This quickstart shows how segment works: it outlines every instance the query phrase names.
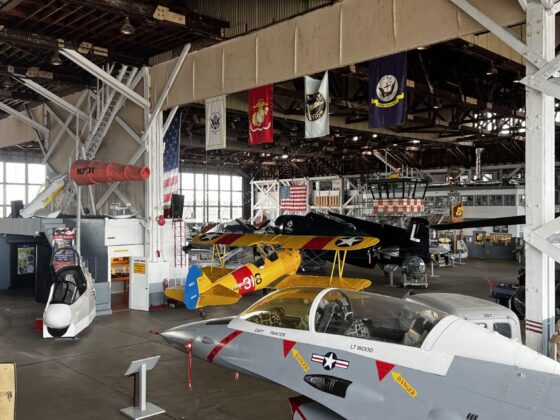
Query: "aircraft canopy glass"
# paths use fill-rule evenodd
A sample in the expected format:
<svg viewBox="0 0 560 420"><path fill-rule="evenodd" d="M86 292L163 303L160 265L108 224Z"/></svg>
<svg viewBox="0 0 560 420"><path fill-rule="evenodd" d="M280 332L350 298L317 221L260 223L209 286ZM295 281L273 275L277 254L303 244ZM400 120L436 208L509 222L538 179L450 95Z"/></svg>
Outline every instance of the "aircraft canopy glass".
<svg viewBox="0 0 560 420"><path fill-rule="evenodd" d="M240 317L248 321L261 325L301 330L309 330L310 312L314 301L319 299L314 318L316 332L387 342L419 347L432 329L447 314L399 299L370 293L335 289L328 292L322 297L317 296L325 289L310 287L302 287L280 290L262 299L243 312Z"/></svg>
<svg viewBox="0 0 560 420"><path fill-rule="evenodd" d="M87 284L82 274L75 267L65 267L56 273L56 280L53 285L54 287L52 303L61 303L71 305L84 293L87 287Z"/></svg>
<svg viewBox="0 0 560 420"><path fill-rule="evenodd" d="M320 292L324 290L320 288L306 287L301 288L292 288L278 291L260 300L243 312L240 317L248 321L261 325L302 330L309 330L309 315L312 303Z"/></svg>
<svg viewBox="0 0 560 420"><path fill-rule="evenodd" d="M317 307L315 318L315 332L347 336L377 341L381 341L419 347L431 330L446 314L423 307L403 300L381 295L352 291L332 290L322 297Z"/></svg>

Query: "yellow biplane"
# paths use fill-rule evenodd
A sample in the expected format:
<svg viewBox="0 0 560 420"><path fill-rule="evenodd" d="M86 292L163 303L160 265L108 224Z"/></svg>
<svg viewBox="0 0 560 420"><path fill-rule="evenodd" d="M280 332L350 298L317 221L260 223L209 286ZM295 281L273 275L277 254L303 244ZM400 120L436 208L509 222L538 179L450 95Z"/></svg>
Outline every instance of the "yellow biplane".
<svg viewBox="0 0 560 420"><path fill-rule="evenodd" d="M305 236L220 233L207 233L193 237L192 245L212 245L212 260L218 259L219 265L200 266L194 265L188 271L184 287L174 287L164 290L167 298L184 303L187 308L192 310L210 306L235 304L243 295L266 288L280 289L299 286L332 287L359 290L363 290L371 285L371 281L366 279L350 278L343 277L343 273L347 252L373 247L379 242L378 238L354 236ZM317 276L296 274L301 262L300 250L334 251L334 260L330 276ZM256 261L233 270L224 267L225 247L256 247L260 256ZM200 314L204 316L204 310Z"/></svg>

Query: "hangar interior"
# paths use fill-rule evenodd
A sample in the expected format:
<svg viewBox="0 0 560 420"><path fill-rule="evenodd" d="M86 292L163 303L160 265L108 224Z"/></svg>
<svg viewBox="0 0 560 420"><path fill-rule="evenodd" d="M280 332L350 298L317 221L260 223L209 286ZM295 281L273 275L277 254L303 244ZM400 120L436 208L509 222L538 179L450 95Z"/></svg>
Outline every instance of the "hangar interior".
<svg viewBox="0 0 560 420"><path fill-rule="evenodd" d="M560 1L544 0L293 0L266 2L256 0L0 0L0 263L0 420L44 418L297 419L560 419L554 392L560 387L557 269L560 160L556 147L556 128L560 123L557 17Z"/></svg>

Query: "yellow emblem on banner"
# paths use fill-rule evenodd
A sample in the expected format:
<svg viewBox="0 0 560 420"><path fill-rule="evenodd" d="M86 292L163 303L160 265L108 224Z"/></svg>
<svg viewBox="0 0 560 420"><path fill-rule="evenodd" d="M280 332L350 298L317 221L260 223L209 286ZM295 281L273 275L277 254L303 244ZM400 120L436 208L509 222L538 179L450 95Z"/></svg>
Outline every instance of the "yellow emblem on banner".
<svg viewBox="0 0 560 420"><path fill-rule="evenodd" d="M292 349L292 352L291 350L292 355L300 365L305 372L306 372L309 370L309 366L308 365L303 358L297 349Z"/></svg>
<svg viewBox="0 0 560 420"><path fill-rule="evenodd" d="M413 399L417 396L417 392L414 387L407 382L407 381L400 373L396 372L391 372L394 381L398 383Z"/></svg>
<svg viewBox="0 0 560 420"><path fill-rule="evenodd" d="M396 105L402 100L404 100L405 96L404 92L397 95L394 100L385 103L377 99L371 99L371 103L377 107L380 108L388 108Z"/></svg>

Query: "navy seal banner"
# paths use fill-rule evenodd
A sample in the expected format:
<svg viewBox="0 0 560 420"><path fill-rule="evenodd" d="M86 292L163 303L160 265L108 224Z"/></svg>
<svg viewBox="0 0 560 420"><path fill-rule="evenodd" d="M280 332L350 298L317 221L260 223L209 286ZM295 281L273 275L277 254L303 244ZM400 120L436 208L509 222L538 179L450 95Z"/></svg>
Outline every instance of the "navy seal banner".
<svg viewBox="0 0 560 420"><path fill-rule="evenodd" d="M226 148L226 96L220 96L205 100L206 114L206 150L213 150Z"/></svg>
<svg viewBox="0 0 560 420"><path fill-rule="evenodd" d="M329 135L330 130L329 123L329 97L328 72L325 73L321 81L307 76L305 78L305 138L314 138Z"/></svg>
<svg viewBox="0 0 560 420"><path fill-rule="evenodd" d="M407 67L407 54L404 52L369 61L369 128L375 128L400 125L404 124L406 117L406 89Z"/></svg>

